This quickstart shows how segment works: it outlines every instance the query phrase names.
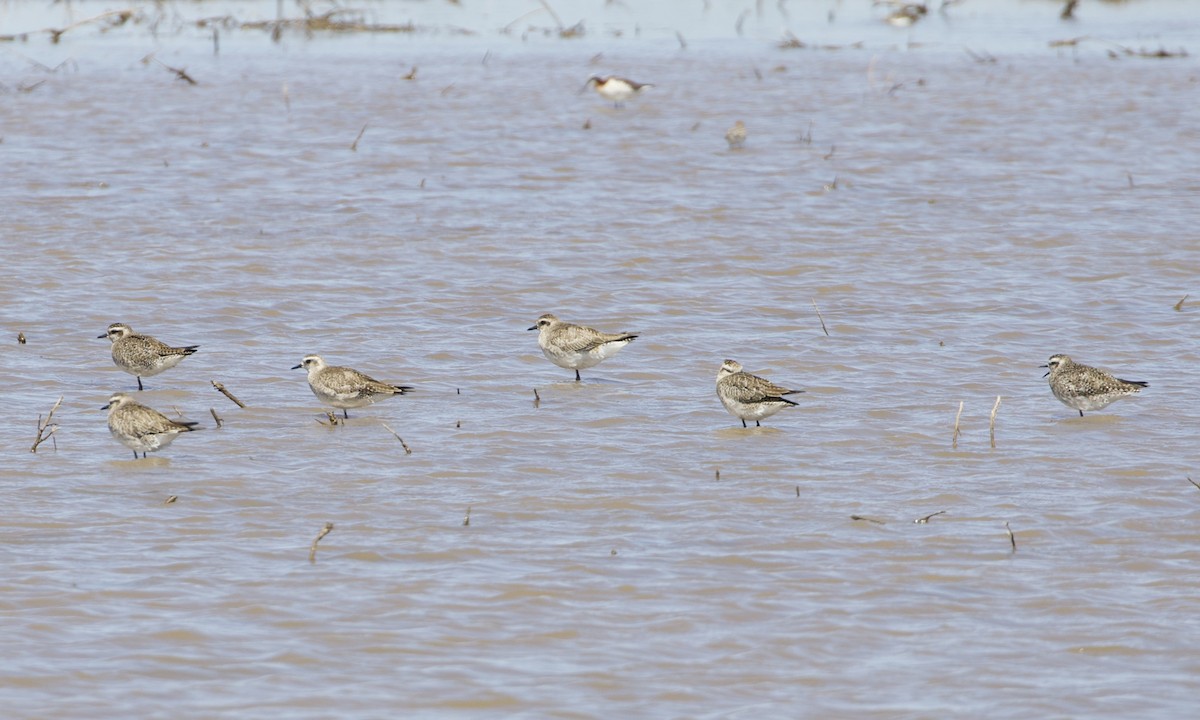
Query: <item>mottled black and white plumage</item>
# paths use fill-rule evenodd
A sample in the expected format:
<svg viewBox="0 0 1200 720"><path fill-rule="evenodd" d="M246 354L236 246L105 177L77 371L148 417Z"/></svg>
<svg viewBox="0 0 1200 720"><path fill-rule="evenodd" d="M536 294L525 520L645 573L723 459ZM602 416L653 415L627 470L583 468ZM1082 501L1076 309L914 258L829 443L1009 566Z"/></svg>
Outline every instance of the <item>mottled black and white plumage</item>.
<svg viewBox="0 0 1200 720"><path fill-rule="evenodd" d="M615 107L619 108L623 106L626 101L645 90L654 86L648 83L640 83L624 78L613 76L602 77L598 76L593 76L588 79L586 86L593 86L598 94L607 100L613 102Z"/></svg>
<svg viewBox="0 0 1200 720"><path fill-rule="evenodd" d="M538 343L545 356L557 366L567 369L574 369L576 382L581 380L579 370L593 367L614 354L638 337L636 333L612 333L602 332L589 327L563 322L551 314L543 314L529 330L539 332Z"/></svg>
<svg viewBox="0 0 1200 720"><path fill-rule="evenodd" d="M763 378L745 372L742 365L736 361L727 359L718 372L716 386L718 396L725 408L732 414L742 420L744 427L748 427L746 421L754 420L759 427L760 421L775 414L784 408L797 404L783 396L804 392L777 385Z"/></svg>
<svg viewBox="0 0 1200 720"><path fill-rule="evenodd" d="M100 409L108 409L108 426L112 435L123 444L134 451L135 460L140 450L144 459L147 453L167 447L180 433L192 431L198 423L194 422L181 422L172 420L161 413L137 402L124 393L115 393L110 398L108 403Z"/></svg>
<svg viewBox="0 0 1200 720"><path fill-rule="evenodd" d="M344 417L348 418L347 409L366 406L381 398L404 394L414 389L409 386L395 385L378 381L352 368L326 365L322 358L316 355L306 355L301 362L291 369L306 368L308 384L315 396L323 403L343 410Z"/></svg>
<svg viewBox="0 0 1200 720"><path fill-rule="evenodd" d="M138 377L138 389L143 390L142 378L156 375L179 364L182 359L196 352L199 346L172 347L148 335L138 334L128 325L123 323L113 323L108 328L106 333L98 338L108 338L112 342L111 353L114 364L126 372Z"/></svg>
<svg viewBox="0 0 1200 720"><path fill-rule="evenodd" d="M1066 354L1055 354L1050 357L1047 365L1040 366L1049 370L1044 377L1049 377L1049 386L1055 397L1068 406L1079 411L1081 418L1086 411L1099 410L1118 400L1140 392L1142 388L1148 387L1148 382L1123 380L1097 368L1075 362Z"/></svg>

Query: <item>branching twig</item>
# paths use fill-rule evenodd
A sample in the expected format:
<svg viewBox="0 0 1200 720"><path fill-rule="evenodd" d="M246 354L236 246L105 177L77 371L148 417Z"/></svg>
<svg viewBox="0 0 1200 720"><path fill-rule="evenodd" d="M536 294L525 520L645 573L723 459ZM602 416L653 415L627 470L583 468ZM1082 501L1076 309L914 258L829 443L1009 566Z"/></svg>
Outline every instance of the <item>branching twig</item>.
<svg viewBox="0 0 1200 720"><path fill-rule="evenodd" d="M194 86L199 83L187 73L185 69L176 68L165 64L156 58L153 58L155 62L176 75L177 79L181 79Z"/></svg>
<svg viewBox="0 0 1200 720"><path fill-rule="evenodd" d="M313 541L310 550L309 559L310 563L315 563L315 558L318 542L335 528L333 522L326 522L322 529Z"/></svg>
<svg viewBox="0 0 1200 720"><path fill-rule="evenodd" d="M36 453L39 445L47 439L53 437L59 427L51 423L55 412L60 406L64 396L61 396L51 409L43 423L41 416L38 417L38 431L36 439L31 448L31 453ZM56 440L55 445L56 450Z"/></svg>
<svg viewBox="0 0 1200 720"><path fill-rule="evenodd" d="M960 420L964 405L963 401L960 401L960 405L956 417L953 431L952 442L952 448L957 448L957 443L960 432Z"/></svg>
<svg viewBox="0 0 1200 720"><path fill-rule="evenodd" d="M245 409L247 406L243 403L225 388L224 384L214 380L210 382L214 388L241 408Z"/></svg>
<svg viewBox="0 0 1200 720"><path fill-rule="evenodd" d="M405 451L406 455L411 455L412 451L402 438L389 426L385 423L382 423L383 427L393 434L396 438L401 444Z"/></svg>

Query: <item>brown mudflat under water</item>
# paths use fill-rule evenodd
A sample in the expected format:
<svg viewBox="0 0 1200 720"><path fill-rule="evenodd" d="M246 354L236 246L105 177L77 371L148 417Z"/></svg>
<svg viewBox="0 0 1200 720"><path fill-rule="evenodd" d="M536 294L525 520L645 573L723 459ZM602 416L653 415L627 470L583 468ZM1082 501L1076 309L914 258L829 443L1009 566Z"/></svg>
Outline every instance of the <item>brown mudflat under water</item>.
<svg viewBox="0 0 1200 720"><path fill-rule="evenodd" d="M223 36L219 55L198 31L152 38L142 29L9 44L0 60L3 371L0 695L11 717L759 717L1183 717L1194 711L1200 637L1200 490L1189 484L1198 422L1196 305L1200 253L1196 60L1111 57L1101 45L1048 48L1053 38L1120 31L1128 8L1105 8L1110 26L1062 27L1050 5L1047 26L985 48L988 18L929 19L925 46L872 17L861 47L786 50L756 39L591 34L573 41L495 35ZM109 436L100 405L137 382L112 366L101 332L114 320L200 352L147 383L139 400L206 426L141 462ZM330 426L295 365L307 352L416 389ZM528 328L541 313L642 337L576 382L542 357ZM1139 396L1083 418L1053 399L1037 367L1056 351L1151 385ZM747 431L716 400L715 373L726 356L780 383L806 388L794 407ZM589 74L624 73L657 86L619 111L578 90ZM35 422L62 395L56 439L30 454ZM739 118L750 132L745 150L729 151L722 135ZM859 28L833 24L804 36L851 41ZM145 57L149 54L199 81L192 87ZM309 563L309 544L327 521L335 524ZM249 406L240 410L211 387L216 379ZM998 395L994 449L988 420Z"/></svg>

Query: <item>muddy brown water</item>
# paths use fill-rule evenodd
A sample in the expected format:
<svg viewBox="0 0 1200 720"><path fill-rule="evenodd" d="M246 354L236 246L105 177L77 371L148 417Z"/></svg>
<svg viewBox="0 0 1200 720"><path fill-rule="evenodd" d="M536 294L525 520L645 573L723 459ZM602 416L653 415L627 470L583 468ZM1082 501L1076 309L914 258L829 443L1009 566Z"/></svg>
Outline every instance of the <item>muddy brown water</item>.
<svg viewBox="0 0 1200 720"><path fill-rule="evenodd" d="M1051 18L1015 28L993 2L901 32L870 16L803 27L806 40L863 46L781 51L774 8L731 33L740 8L725 4L724 35L691 28L686 51L660 20L614 38L623 15L576 42L497 33L522 7L473 16L488 33L268 37L227 30L217 56L201 31L78 33L0 46L3 375L0 696L12 717L757 717L1185 717L1194 712L1199 660L1200 489L1193 487L1198 383L1200 71L1194 59L1111 58L1102 43L1055 50L1048 41L1088 33L1134 47L1168 45L1196 22L1156 3L1095 7L1082 27L1059 23L1054 4L1018 6ZM137 382L112 366L101 332L114 320L201 351L147 384L142 401L205 426L138 462L108 434L100 405ZM295 365L308 352L417 389L329 426ZM542 357L528 328L541 312L642 337L576 382ZM1151 384L1141 395L1082 418L1052 398L1038 367L1055 351ZM724 357L807 393L761 428L742 429L715 398L714 377ZM617 71L658 86L619 111L579 88L588 75ZM62 395L56 439L30 454L37 419ZM750 131L745 150L728 151L722 133L739 118ZM309 563L309 544L326 521L336 525ZM242 411L211 388L216 379L249 405ZM189 87L146 55L198 79ZM988 418L999 395L993 449Z"/></svg>

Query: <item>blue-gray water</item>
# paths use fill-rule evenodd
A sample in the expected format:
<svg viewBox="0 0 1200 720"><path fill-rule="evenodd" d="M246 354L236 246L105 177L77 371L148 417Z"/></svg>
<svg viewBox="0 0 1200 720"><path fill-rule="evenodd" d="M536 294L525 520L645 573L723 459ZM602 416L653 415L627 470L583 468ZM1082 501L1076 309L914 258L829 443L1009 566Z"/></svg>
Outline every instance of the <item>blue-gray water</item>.
<svg viewBox="0 0 1200 720"><path fill-rule="evenodd" d="M1179 49L1198 22L1172 5L1082 3L1075 24L1059 21L1057 3L970 3L897 30L866 4L765 8L731 31L744 6L717 4L712 22L677 4L684 49L667 19L614 6L553 3L566 25L595 16L584 38L566 40L501 27L536 6L464 4L413 4L373 17L432 28L421 33L332 35L222 30L219 48L187 19L221 14L220 3L176 3L153 35L144 21L102 33L92 27L0 45L0 364L5 382L0 475L0 697L10 717L811 717L1186 717L1194 711L1199 637L1200 490L1192 485L1197 389L1199 70L1195 58L1141 58L1113 48ZM147 383L141 401L206 426L138 462L108 434L102 404L137 381L113 367L102 331L114 320L201 352ZM294 364L310 352L418 390L361 410L333 429ZM528 328L541 313L642 337L577 383L542 357ZM1038 367L1055 351L1151 385L1138 396L1082 418L1053 398ZM724 357L807 393L761 428L744 430L715 398L715 375ZM620 73L657 86L619 111L580 87L590 74ZM51 9L3 5L1 34L67 23ZM38 419L62 396L57 435L30 454ZM722 134L738 118L750 131L744 151L727 150ZM785 27L806 42L840 49L779 49ZM335 523L310 565L309 546L325 522ZM211 387L218 380L250 407L240 410ZM236 9L275 17L272 3ZM105 7L71 5L75 20ZM998 395L994 449L988 420ZM1073 48L1048 43L1088 35Z"/></svg>

